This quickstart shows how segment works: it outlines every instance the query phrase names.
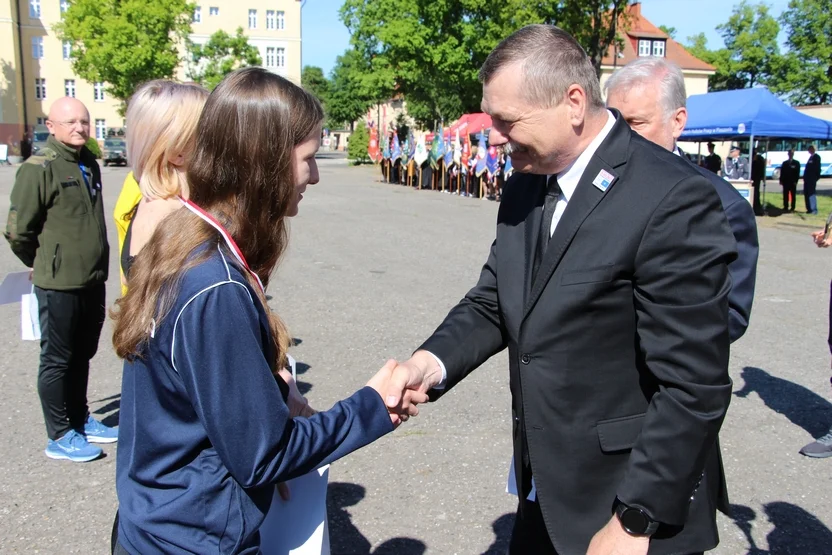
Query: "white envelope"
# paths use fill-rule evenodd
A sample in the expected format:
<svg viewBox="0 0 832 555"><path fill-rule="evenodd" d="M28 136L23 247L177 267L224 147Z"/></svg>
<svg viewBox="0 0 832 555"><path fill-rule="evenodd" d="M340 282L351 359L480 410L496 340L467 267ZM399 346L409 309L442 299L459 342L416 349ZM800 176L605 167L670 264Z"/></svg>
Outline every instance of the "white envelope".
<svg viewBox="0 0 832 555"><path fill-rule="evenodd" d="M37 298L32 287L32 292L21 296L21 334L22 340L39 341L41 338L41 331Z"/></svg>
<svg viewBox="0 0 832 555"><path fill-rule="evenodd" d="M260 548L262 555L330 555L330 547L328 531L326 500L329 464L319 469L286 483L290 489L290 501L284 501L275 488L272 505L260 529L261 544Z"/></svg>

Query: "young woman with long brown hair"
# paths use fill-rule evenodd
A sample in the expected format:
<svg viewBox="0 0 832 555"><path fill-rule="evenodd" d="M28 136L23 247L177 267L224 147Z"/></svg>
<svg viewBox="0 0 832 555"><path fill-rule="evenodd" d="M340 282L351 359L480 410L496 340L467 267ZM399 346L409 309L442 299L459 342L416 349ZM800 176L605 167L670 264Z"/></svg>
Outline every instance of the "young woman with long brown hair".
<svg viewBox="0 0 832 555"><path fill-rule="evenodd" d="M287 80L260 68L248 68L231 73L210 95L199 120L194 154L188 171L189 200L160 223L133 263L128 291L115 312L114 346L125 362L122 389L117 481L120 518L116 553L255 553L259 544L258 529L271 502L274 485L327 464L385 435L416 409L390 416L381 396L393 371L392 360L363 389L327 410L306 418L291 418L286 402L287 385L273 375L284 366L290 337L282 320L267 306L264 289L288 242L286 217L295 216L306 187L319 181L314 156L319 146L323 113L315 97ZM410 393L415 403L426 400L426 395Z"/></svg>

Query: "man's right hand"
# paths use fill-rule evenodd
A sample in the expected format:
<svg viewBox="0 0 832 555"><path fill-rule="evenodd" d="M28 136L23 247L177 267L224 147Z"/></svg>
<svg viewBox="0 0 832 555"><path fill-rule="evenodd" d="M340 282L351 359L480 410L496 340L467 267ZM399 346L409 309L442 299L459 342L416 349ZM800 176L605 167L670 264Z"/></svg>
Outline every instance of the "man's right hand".
<svg viewBox="0 0 832 555"><path fill-rule="evenodd" d="M397 361L390 359L366 385L375 389L387 406L393 424L396 428L403 422L407 421L409 417L419 415L417 405L428 400L427 394L415 388L407 388L401 385L401 379L396 377L401 373ZM392 390L396 392L396 396L400 401L394 404L389 403Z"/></svg>
<svg viewBox="0 0 832 555"><path fill-rule="evenodd" d="M811 234L814 241L817 246L821 248L826 248L832 245L832 236L826 238L825 230L819 230Z"/></svg>
<svg viewBox="0 0 832 555"><path fill-rule="evenodd" d="M410 404L427 401L426 393L442 381L442 370L435 357L427 351L421 350L414 353L408 361L398 364L391 378L389 386L384 396L385 401L389 410L395 410L399 411L406 410ZM409 391L421 393L418 397L405 394Z"/></svg>

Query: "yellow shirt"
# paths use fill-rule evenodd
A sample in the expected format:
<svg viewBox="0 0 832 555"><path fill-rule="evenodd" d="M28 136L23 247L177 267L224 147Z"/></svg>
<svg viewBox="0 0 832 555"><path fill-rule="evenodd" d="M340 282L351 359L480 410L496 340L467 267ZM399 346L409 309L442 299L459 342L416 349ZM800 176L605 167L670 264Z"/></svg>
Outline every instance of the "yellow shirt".
<svg viewBox="0 0 832 555"><path fill-rule="evenodd" d="M134 207L138 204L142 197L138 184L131 171L125 178L122 189L117 200L114 211L114 218L118 234L119 260L119 270L121 275L121 255L128 226L130 221L128 217L132 211ZM127 289L122 280L122 296L126 293Z"/></svg>

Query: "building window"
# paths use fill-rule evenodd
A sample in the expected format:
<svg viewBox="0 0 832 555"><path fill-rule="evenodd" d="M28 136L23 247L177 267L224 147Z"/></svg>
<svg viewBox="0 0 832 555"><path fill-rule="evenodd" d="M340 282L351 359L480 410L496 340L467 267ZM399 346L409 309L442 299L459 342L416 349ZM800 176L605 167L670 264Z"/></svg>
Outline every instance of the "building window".
<svg viewBox="0 0 832 555"><path fill-rule="evenodd" d="M103 140L106 138L106 123L104 119L95 119L95 127L96 139Z"/></svg>
<svg viewBox="0 0 832 555"><path fill-rule="evenodd" d="M285 27L285 12L283 11L278 11L277 14L277 29L282 31Z"/></svg>
<svg viewBox="0 0 832 555"><path fill-rule="evenodd" d="M64 41L62 44L63 60L67 60L71 59L72 44L68 41Z"/></svg>
<svg viewBox="0 0 832 555"><path fill-rule="evenodd" d="M219 8L217 7L209 7L209 15L212 16L218 16L219 14Z"/></svg>
<svg viewBox="0 0 832 555"><path fill-rule="evenodd" d="M63 15L68 9L69 5L69 0L60 0L60 11Z"/></svg>
<svg viewBox="0 0 832 555"><path fill-rule="evenodd" d="M649 56L651 55L651 41L642 39L638 41L638 54L640 57Z"/></svg>
<svg viewBox="0 0 832 555"><path fill-rule="evenodd" d="M200 6L196 6L194 11L193 18L193 23L201 23L201 8Z"/></svg>
<svg viewBox="0 0 832 555"><path fill-rule="evenodd" d="M35 98L38 100L46 100L46 78L35 78Z"/></svg>
<svg viewBox="0 0 832 555"><path fill-rule="evenodd" d="M652 42L652 55L655 57L665 57L665 41L661 40L656 40Z"/></svg>
<svg viewBox="0 0 832 555"><path fill-rule="evenodd" d="M75 81L74 79L65 80L65 96L74 98L76 96Z"/></svg>
<svg viewBox="0 0 832 555"><path fill-rule="evenodd" d="M46 121L46 118L44 117L37 117L36 119L37 125L45 125Z"/></svg>
<svg viewBox="0 0 832 555"><path fill-rule="evenodd" d="M41 13L40 0L29 0L29 14L31 18L41 18Z"/></svg>
<svg viewBox="0 0 832 555"><path fill-rule="evenodd" d="M276 29L276 16L274 10L266 10L266 30L272 30Z"/></svg>
<svg viewBox="0 0 832 555"><path fill-rule="evenodd" d="M248 29L256 29L257 25L257 10L251 8L248 12Z"/></svg>
<svg viewBox="0 0 832 555"><path fill-rule="evenodd" d="M285 48L277 48L276 65L278 67L285 67Z"/></svg>
<svg viewBox="0 0 832 555"><path fill-rule="evenodd" d="M94 85L94 100L100 102L105 101L105 95L104 84L101 82L96 82Z"/></svg>
<svg viewBox="0 0 832 555"><path fill-rule="evenodd" d="M275 58L276 60L275 47L266 47L265 63L266 67L275 67L276 63Z"/></svg>
<svg viewBox="0 0 832 555"><path fill-rule="evenodd" d="M34 59L44 59L43 37L33 37L31 42L32 46L32 55Z"/></svg>

